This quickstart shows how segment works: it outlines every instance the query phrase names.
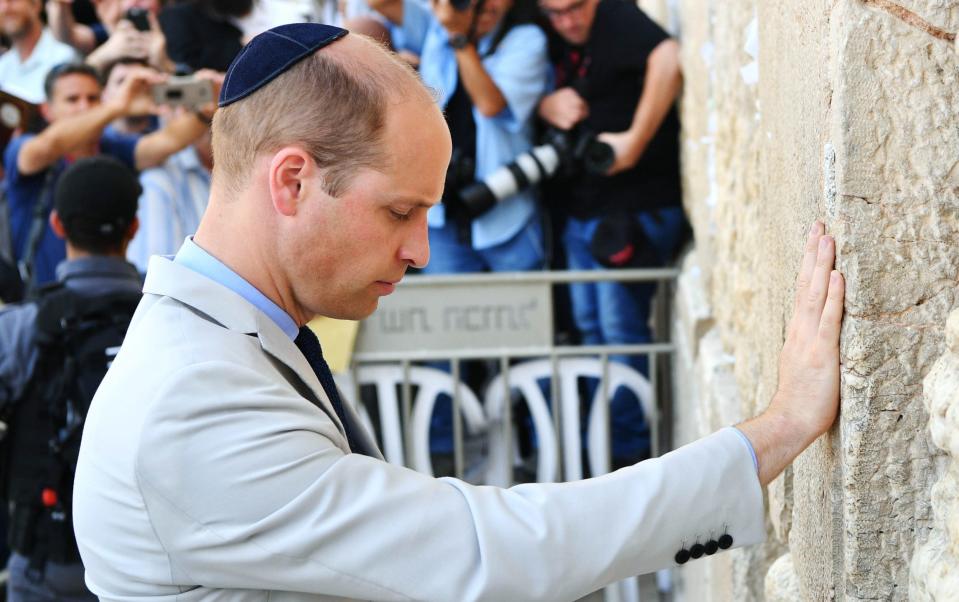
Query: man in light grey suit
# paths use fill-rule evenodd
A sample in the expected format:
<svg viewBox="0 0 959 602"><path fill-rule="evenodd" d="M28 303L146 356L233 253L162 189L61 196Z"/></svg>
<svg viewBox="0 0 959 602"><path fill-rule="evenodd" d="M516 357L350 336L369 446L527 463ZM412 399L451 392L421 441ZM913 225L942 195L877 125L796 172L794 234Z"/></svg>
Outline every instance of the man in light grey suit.
<svg viewBox="0 0 959 602"><path fill-rule="evenodd" d="M351 410L340 403L318 344L302 326L315 315L358 319L369 315L409 268L428 262L426 211L440 199L452 144L441 113L413 73L379 47L332 27L302 24L275 28L252 41L230 68L213 125L215 164L210 205L197 233L174 257L151 260L141 303L124 344L88 413L75 486L74 517L89 588L105 600L496 600L572 600L616 580L764 539L762 487L832 425L838 408L838 343L843 297L843 278L833 271L834 243L817 223L810 232L776 395L763 415L660 457L601 477L573 483L520 485L506 490L432 478L385 462Z"/></svg>

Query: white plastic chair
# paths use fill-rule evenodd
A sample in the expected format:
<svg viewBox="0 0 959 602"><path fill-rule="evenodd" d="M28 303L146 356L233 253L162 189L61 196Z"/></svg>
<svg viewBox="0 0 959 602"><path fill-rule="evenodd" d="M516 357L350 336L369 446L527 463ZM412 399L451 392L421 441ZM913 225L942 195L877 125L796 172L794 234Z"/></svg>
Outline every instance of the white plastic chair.
<svg viewBox="0 0 959 602"><path fill-rule="evenodd" d="M633 391L640 404L648 424L657 419L656 409L652 402L652 389L647 379L628 365L610 361L607 365L606 399L601 399L604 389L598 385L591 404L587 428L588 459L592 475L606 474L611 468L609 449L610 436L609 401L620 386ZM537 464L537 482L554 482L558 473L557 441L549 408L538 381L550 379L553 363L547 359L526 362L510 367L508 377L510 387L518 389L529 407L539 446ZM579 378L602 378L603 364L596 358L569 358L557 360L557 373L561 401L563 453L566 480L580 480L583 476L581 456ZM510 472L505 450L503 429L494 423L502 422L506 393L501 373L488 387L484 402L491 424L489 432L490 458L486 481L491 485L508 486ZM640 602L638 579L631 578L606 586L604 593L604 602ZM657 579L669 578L667 573Z"/></svg>
<svg viewBox="0 0 959 602"><path fill-rule="evenodd" d="M628 365L609 361L607 371L606 400L600 400L603 390L598 386L592 400L587 429L588 457L591 474L596 475L608 473L611 465L609 451L609 401L620 386L632 390L641 405L647 424L656 420L656 410L652 402L652 389L647 379ZM510 387L519 389L530 410L539 445L539 456L537 466L537 482L554 482L558 477L557 449L550 409L537 381L549 379L552 369L551 360L541 359L522 363L511 367L508 375ZM579 379L583 377L601 379L603 370L601 361L594 358L569 357L558 359L557 364L561 404L563 455L566 481L583 479L583 470L581 458ZM491 451L489 472L490 484L506 485L507 473L502 428L491 428L489 434ZM502 421L504 397L503 375L499 375L488 387L484 404L491 421Z"/></svg>
<svg viewBox="0 0 959 602"><path fill-rule="evenodd" d="M548 403L537 381L544 376L542 362L537 360L523 363L510 367L508 374L510 388L519 390L529 409L538 444L536 482L555 482L559 475L559 456L558 443ZM487 484L503 487L511 486L510 465L514 458L507 456L507 448L517 449L515 443L507 447L503 425L506 403L511 402L507 398L503 380L507 375L500 374L490 382L486 390L484 405L490 424L488 435L489 443L489 458L485 480ZM549 377L549 365L547 361L545 377Z"/></svg>
<svg viewBox="0 0 959 602"><path fill-rule="evenodd" d="M391 463L402 465L406 463L401 415L401 402L396 388L403 384L404 372L401 366L394 364L364 365L355 370L360 385L376 385L380 421L379 430L382 439L384 457ZM409 371L409 382L417 390L412 402L411 437L412 457L410 466L417 471L433 475L429 449L429 434L430 420L438 395L445 394L452 396L454 388L454 380L448 372L428 367L410 366ZM466 384L459 383L460 406L467 431L472 434L482 433L486 428L487 421L477 396ZM376 432L366 408L352 399L354 392L351 373L335 375L339 388L357 410L364 425L371 433Z"/></svg>

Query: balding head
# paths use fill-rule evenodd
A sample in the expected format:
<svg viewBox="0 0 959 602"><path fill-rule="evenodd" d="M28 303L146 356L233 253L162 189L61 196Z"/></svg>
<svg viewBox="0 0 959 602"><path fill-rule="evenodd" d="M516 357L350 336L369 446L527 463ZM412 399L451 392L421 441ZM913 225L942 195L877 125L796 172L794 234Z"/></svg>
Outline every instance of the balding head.
<svg viewBox="0 0 959 602"><path fill-rule="evenodd" d="M316 315L353 319L365 317L374 310L380 297L389 293L410 266L424 266L429 259L427 211L441 199L451 149L450 133L435 100L409 68L379 46L359 36L349 34L313 52L289 36L248 47L249 67L227 92L213 126L214 177L210 203L193 240L241 276L302 324ZM308 54L275 78L272 62L283 65L285 57L263 46L285 43L293 56L300 46Z"/></svg>
<svg viewBox="0 0 959 602"><path fill-rule="evenodd" d="M388 106L410 100L434 105L431 96L408 65L377 44L362 36L348 35L302 60L250 95L217 111L212 127L215 164L213 180L214 189L233 197L247 187L255 159L289 145L300 146L310 154L323 172L327 191L337 197L349 186L352 175L361 168L382 169L389 159L383 151L382 138L386 124Z"/></svg>

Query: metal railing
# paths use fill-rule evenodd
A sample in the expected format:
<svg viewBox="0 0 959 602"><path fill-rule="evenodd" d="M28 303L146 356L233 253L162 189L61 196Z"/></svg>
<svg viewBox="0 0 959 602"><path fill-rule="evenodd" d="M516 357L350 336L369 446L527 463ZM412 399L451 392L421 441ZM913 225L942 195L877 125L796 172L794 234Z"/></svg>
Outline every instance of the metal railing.
<svg viewBox="0 0 959 602"><path fill-rule="evenodd" d="M505 396L502 420L504 453L508 463L512 483L513 450L512 387L509 376L512 361L527 359L548 359L550 364L549 389L555 433L562 433L563 417L559 369L564 357L598 357L601 367L597 400L609 404L608 381L610 355L641 355L647 358L647 371L652 397L653 416L647 416L652 456L658 456L669 444L669 428L663 429L663 420L670 418L671 376L668 362L676 347L670 339L669 307L679 270L672 268L598 271L532 272L428 276L416 275L407 277L397 290L396 295L416 290L437 294L455 289L467 289L477 293L497 287L542 285L549 291L549 308L543 308L552 322L552 287L569 284L608 282L631 283L654 282L659 284L653 306L653 334L658 340L644 344L622 345L553 345L551 331L548 342L529 345L486 345L481 348L460 347L416 348L378 350L375 337L360 345L352 360L352 400L360 399L360 371L364 365L398 364L402 373L399 400L406 466L414 468L413 387L410 377L412 367L425 362L450 362L449 372L452 379L453 457L455 476L463 478L465 470L461 382L462 362L474 360L497 360ZM570 442L559 436L560 479L565 472L562 459L571 452L563 447ZM601 443L608 447L612 442L608 439ZM606 434L611 432L607 423Z"/></svg>

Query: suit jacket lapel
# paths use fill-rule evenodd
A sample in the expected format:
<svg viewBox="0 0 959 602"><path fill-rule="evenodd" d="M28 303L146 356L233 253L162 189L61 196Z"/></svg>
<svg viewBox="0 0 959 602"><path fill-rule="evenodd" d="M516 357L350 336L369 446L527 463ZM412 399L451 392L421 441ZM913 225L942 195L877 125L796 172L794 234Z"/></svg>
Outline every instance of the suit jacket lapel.
<svg viewBox="0 0 959 602"><path fill-rule="evenodd" d="M313 399L308 400L329 417L341 434L340 440L335 443L345 452L350 451L343 427L318 379L306 359L293 342L269 317L232 290L165 257L153 257L150 262L143 293L171 297L205 315L213 321L231 330L257 336L262 350L294 372L313 394ZM345 409L352 428L374 457L383 457L348 403L344 403Z"/></svg>

